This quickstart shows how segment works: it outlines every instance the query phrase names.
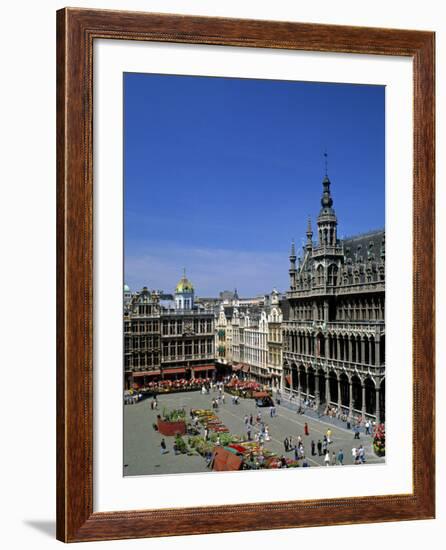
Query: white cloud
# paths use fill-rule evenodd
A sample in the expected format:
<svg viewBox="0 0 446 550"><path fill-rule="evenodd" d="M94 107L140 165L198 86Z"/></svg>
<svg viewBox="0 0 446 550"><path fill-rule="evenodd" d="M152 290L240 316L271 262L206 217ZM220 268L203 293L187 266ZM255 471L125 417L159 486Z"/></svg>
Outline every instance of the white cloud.
<svg viewBox="0 0 446 550"><path fill-rule="evenodd" d="M190 249L166 247L162 249L152 249L138 256L127 256L125 262L125 281L133 289L137 289L145 285L151 288L172 292L181 276L184 268L194 285L198 296L215 296L222 290L237 288L241 296L250 296L269 292L275 287L279 290L285 291L288 286L288 270L287 255L281 252L247 252L235 250L195 248Z"/></svg>

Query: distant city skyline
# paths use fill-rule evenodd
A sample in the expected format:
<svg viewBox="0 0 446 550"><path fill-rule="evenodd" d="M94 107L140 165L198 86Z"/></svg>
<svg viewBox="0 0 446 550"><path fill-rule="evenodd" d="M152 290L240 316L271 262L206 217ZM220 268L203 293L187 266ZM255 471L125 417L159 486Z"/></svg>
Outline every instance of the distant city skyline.
<svg viewBox="0 0 446 550"><path fill-rule="evenodd" d="M312 218L315 239L325 165L324 152L328 151L328 173L338 221L338 237L343 237L384 227L385 162L385 88L380 86L371 86L125 73L124 78L124 281L134 291L146 286L172 293L185 268L198 296L218 296L219 292L237 288L240 296L254 296L269 293L274 288L282 292L288 289L288 257L292 238L299 252L305 236L308 216Z"/></svg>

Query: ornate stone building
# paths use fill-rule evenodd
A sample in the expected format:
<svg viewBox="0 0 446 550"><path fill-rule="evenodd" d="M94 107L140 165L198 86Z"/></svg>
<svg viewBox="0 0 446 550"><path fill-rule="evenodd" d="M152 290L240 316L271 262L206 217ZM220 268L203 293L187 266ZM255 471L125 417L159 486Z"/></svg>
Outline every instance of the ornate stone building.
<svg viewBox="0 0 446 550"><path fill-rule="evenodd" d="M147 382L165 379L199 377L212 377L215 370L215 343L214 314L194 306L194 287L184 274L176 288L173 302L171 307L161 305L163 294L143 288L140 292L133 294L130 302L124 304L124 357L125 387L129 388L134 384L144 386ZM128 292L126 287L124 292Z"/></svg>
<svg viewBox="0 0 446 550"><path fill-rule="evenodd" d="M175 292L175 308L163 309L161 315L161 338L162 370L164 375L169 375L181 378L186 378L198 376L211 377L215 369L215 350L214 313L195 307L194 300L194 287L184 274L177 286Z"/></svg>
<svg viewBox="0 0 446 550"><path fill-rule="evenodd" d="M283 326L283 336L284 342L282 387L300 398L313 398L317 406L333 405L350 416L357 415L369 416L384 421L385 411L385 231L381 230L344 239L337 239L337 221L330 190L330 179L326 176L324 180L320 211L317 221L317 241L313 242L313 233L310 219L308 223L306 244L303 248L301 256L297 259L294 242L291 247L290 262L290 288L287 294L287 311Z"/></svg>
<svg viewBox="0 0 446 550"><path fill-rule="evenodd" d="M275 289L268 298L268 301L265 305L267 316L267 325L268 329L267 342L268 355L267 362L267 367L272 387L276 388L280 387L280 383L282 378L283 362L283 346L282 329L283 315L281 307L280 296Z"/></svg>
<svg viewBox="0 0 446 550"><path fill-rule="evenodd" d="M282 334L281 330L282 318L281 306L279 293L275 290L269 295L252 299L241 299L237 296L231 300L230 304L221 304L220 309L216 322L216 360L220 366L231 367L223 372L232 373L245 378L249 378L274 387L280 387L282 367Z"/></svg>
<svg viewBox="0 0 446 550"><path fill-rule="evenodd" d="M126 295L129 291L128 287L124 287L124 361L125 387L129 388L135 383L142 385L156 375L160 375L161 362L160 343L160 319L161 311L158 294L150 291L145 287L139 292L126 299Z"/></svg>

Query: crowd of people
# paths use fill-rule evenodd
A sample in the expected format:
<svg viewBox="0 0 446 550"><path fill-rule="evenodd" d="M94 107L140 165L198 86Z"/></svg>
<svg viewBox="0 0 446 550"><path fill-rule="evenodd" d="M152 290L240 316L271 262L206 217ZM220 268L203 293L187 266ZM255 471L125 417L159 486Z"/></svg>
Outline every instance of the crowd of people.
<svg viewBox="0 0 446 550"><path fill-rule="evenodd" d="M309 466L310 457L322 457L317 462L322 462L325 466L344 465L345 457L342 447L334 450L332 428L328 427L322 437L310 439L310 426L305 422L303 428L303 435L287 436L283 441L284 451L281 462L283 467L287 467L287 455L305 466ZM270 428L263 417L261 409L257 408L255 412L245 414L243 420L243 430L247 441L255 441L261 449L265 443L272 440ZM358 415L353 419L347 418L341 408L333 406L327 406L322 414L329 417L352 422L353 426L354 439L360 439L360 434L363 428L366 436L374 433L375 423ZM202 395L208 395L212 393L211 405L212 409L216 409L225 404L225 381L214 382L210 381L202 385L201 391ZM353 464L363 464L367 461L364 446L359 444L351 449ZM277 407L281 401L281 393L276 391L275 402L266 411L266 418L274 419L277 415ZM308 408L314 409L316 405L314 400L310 399L299 404L303 415ZM191 423L200 431L198 424L198 418L193 418L191 413ZM231 394L231 404L238 404L239 397ZM204 427L203 435L206 441L209 437L209 431ZM165 453L165 443L163 439L160 452ZM157 408L156 397L151 404L152 408ZM214 444L221 445L218 436Z"/></svg>

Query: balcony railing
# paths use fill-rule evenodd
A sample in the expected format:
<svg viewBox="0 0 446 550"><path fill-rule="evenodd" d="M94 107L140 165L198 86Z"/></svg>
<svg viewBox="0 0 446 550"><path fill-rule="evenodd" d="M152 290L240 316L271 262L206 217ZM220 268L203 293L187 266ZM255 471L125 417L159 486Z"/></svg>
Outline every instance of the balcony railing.
<svg viewBox="0 0 446 550"><path fill-rule="evenodd" d="M197 310L186 310L176 309L164 309L161 313L161 317L168 316L194 316L192 317L200 316L209 317L213 319L214 317L214 313L209 311Z"/></svg>
<svg viewBox="0 0 446 550"><path fill-rule="evenodd" d="M318 320L319 321L301 320L288 320L283 323L282 330L295 330L302 329L318 331L320 330L324 331L337 330L351 330L376 333L378 330L381 334L385 327L385 322L381 320L371 321L359 321L354 320L346 321L336 321L326 322Z"/></svg>
<svg viewBox="0 0 446 550"><path fill-rule="evenodd" d="M321 295L333 295L337 296L355 294L363 294L373 292L385 292L385 281L375 281L370 282L352 283L334 286L315 286L311 288L297 289L289 290L286 294L288 298L298 298L311 297Z"/></svg>
<svg viewBox="0 0 446 550"><path fill-rule="evenodd" d="M173 355L163 355L162 361L167 362L180 362L196 360L202 359L209 360L215 360L215 353L206 353L204 354L179 355L171 356Z"/></svg>
<svg viewBox="0 0 446 550"><path fill-rule="evenodd" d="M335 359L324 357L316 357L312 355L303 354L299 353L295 353L285 350L283 354L284 356L284 360L297 364L302 363L308 366L312 366L316 370L319 368L340 370L345 369L352 372L358 371L362 374L383 375L385 374L385 362L378 365L360 363L351 361Z"/></svg>

